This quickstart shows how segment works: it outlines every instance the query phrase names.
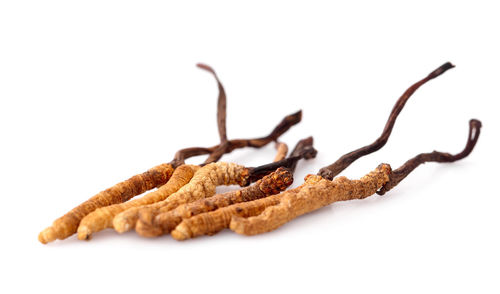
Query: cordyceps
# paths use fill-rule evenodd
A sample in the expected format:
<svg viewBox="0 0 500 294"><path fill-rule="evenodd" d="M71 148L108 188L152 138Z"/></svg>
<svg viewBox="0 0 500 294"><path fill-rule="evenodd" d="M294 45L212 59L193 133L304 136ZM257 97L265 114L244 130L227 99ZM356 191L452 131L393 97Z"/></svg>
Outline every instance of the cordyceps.
<svg viewBox="0 0 500 294"><path fill-rule="evenodd" d="M270 134L264 137L251 139L239 139L227 140L225 120L226 114L226 95L222 85L212 69L205 65L199 64L198 67L209 71L215 76L219 89L217 120L221 139L220 144L210 147L192 147L179 150L175 155L173 160L169 163L159 165L142 174L134 176L129 179L101 192L74 208L69 212L55 221L52 225L41 232L38 237L39 241L44 244L59 239L64 239L76 233L82 219L99 208L96 214L92 216L81 230L80 238L88 239L92 233L111 226L113 217L131 206L147 204L162 200L172 194L189 181L197 167L187 166L176 172L179 167L183 166L186 159L195 156L208 154L209 156L203 164L208 164L219 160L223 154L231 152L236 149L247 147L260 148L277 139L290 128L301 120L301 111L287 116L278 124ZM166 184L172 176L174 181L166 187L157 191L143 200L122 206L115 206L109 209L99 209L108 206L125 202L133 197L152 189Z"/></svg>
<svg viewBox="0 0 500 294"><path fill-rule="evenodd" d="M169 197L162 201L140 208L139 212L140 220L150 219L158 212L162 209L172 209L180 205L211 196L215 194L216 187L222 185L236 185L245 186L248 182L250 173L246 167L232 163L217 162L206 165L198 170L193 177L190 182ZM136 226L142 224L139 220Z"/></svg>
<svg viewBox="0 0 500 294"><path fill-rule="evenodd" d="M303 158L308 159L316 157L316 150L312 147L313 143L312 136L298 142L291 154L288 158L270 164L255 168L250 168L250 173L258 177L262 174L266 174L270 171L275 170L275 171L255 183L251 186L235 191L225 193L181 205L172 201L172 197L167 199L162 203L156 203L148 207L143 208L140 212L140 219L137 223L136 230L140 235L147 237L153 237L168 233L185 218L189 218L202 213L219 209L237 203L255 200L279 193L287 188L293 181L293 172L299 159ZM222 229L228 225L230 217L225 226L221 222L218 226ZM278 166L282 166L276 170Z"/></svg>
<svg viewBox="0 0 500 294"><path fill-rule="evenodd" d="M266 176L252 185L239 190L228 192L181 205L175 206L165 206L159 209L159 214L154 217L149 210L146 216L144 212L141 213L141 220L137 224L136 230L141 236L148 237L155 237L169 232L177 226L183 219L192 217L199 214L211 211L237 203L255 200L279 193L285 190L293 181L293 177L289 171L283 168L277 168L279 169ZM148 222L143 221L146 217Z"/></svg>
<svg viewBox="0 0 500 294"><path fill-rule="evenodd" d="M455 155L435 151L431 153L420 154L406 162L403 166L393 171L389 164L382 164L373 171L359 180L349 180L344 177L337 177L332 181L317 175L312 175L306 178L306 182L300 189L289 192L282 193L278 204L266 208L261 214L248 218L244 218L236 216L232 218L230 228L237 233L247 235L254 235L274 230L289 221L299 216L338 201L357 199L362 199L377 193L381 195L393 188L414 169L425 162L453 162L469 155L476 143L479 136L481 124L479 120L470 120L470 127L469 136L465 150Z"/></svg>
<svg viewBox="0 0 500 294"><path fill-rule="evenodd" d="M176 239L182 240L202 235L210 235L217 232L213 224L225 222L231 217L230 228L237 233L247 235L253 235L271 231L299 216L335 202L340 201L365 198L376 193L381 195L393 188L419 165L428 162L453 162L469 155L472 151L479 137L481 125L480 121L474 119L470 121L470 128L466 146L463 151L455 155L435 151L431 153L420 154L406 162L403 166L393 171L388 164L381 164L375 170L358 180L350 180L344 177L333 178L358 158L376 151L384 146L389 137L397 117L406 102L416 89L428 81L438 76L453 67L450 63L446 63L408 89L398 101L393 109L382 134L374 143L351 152L343 156L333 164L321 169L318 175L310 175L306 177L305 183L298 187L280 194L257 200L229 206L218 210L197 215L193 217L184 219L170 234Z"/></svg>
<svg viewBox="0 0 500 294"><path fill-rule="evenodd" d="M96 209L101 207L124 202L135 196L162 185L168 181L174 171L174 167L170 164L162 164L153 168L142 174L134 176L129 179L103 191L97 194L88 200L76 207L66 214L55 221L52 225L41 232L38 237L39 241L44 244L51 242L57 239L64 239L75 233L82 218Z"/></svg>

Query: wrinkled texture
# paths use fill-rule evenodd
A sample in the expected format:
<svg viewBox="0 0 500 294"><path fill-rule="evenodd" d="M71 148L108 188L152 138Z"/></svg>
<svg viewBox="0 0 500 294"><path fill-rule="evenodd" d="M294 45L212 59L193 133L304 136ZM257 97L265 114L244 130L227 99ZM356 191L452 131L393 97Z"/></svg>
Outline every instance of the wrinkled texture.
<svg viewBox="0 0 500 294"><path fill-rule="evenodd" d="M312 175L307 178L305 185L298 190L291 193L285 192L281 194L279 205L272 206L265 209L260 215L248 218L234 217L230 224L230 228L234 231L240 234L253 235L271 231L277 228L295 218L306 213L310 212L337 201L341 201L365 198L374 194L388 181L391 170L390 166L386 164L382 164L373 171L358 180L350 180L345 177L338 177L331 181L316 175Z"/></svg>
<svg viewBox="0 0 500 294"><path fill-rule="evenodd" d="M169 211L182 204L187 203L215 195L216 186L225 185L235 185L246 186L249 175L249 170L243 166L232 163L219 162L206 165L198 170L188 184L184 186L165 200L142 207L139 212L139 219L136 225L136 231L140 232L142 226L151 226L153 222L153 218L160 213Z"/></svg>
<svg viewBox="0 0 500 294"><path fill-rule="evenodd" d="M164 200L173 193L189 182L195 172L200 167L189 165L183 165L176 168L168 182L157 190L147 194L142 197L126 202L99 208L89 214L83 218L77 230L79 239L84 240L89 239L92 234L107 228L113 227L113 220L118 214L134 207L138 207ZM133 217L129 213L128 218L122 218L117 221L117 226L121 225L122 231L127 231L122 227L126 227L128 223L132 223L135 225L137 218L133 221Z"/></svg>
<svg viewBox="0 0 500 294"><path fill-rule="evenodd" d="M62 217L54 221L52 225L40 233L38 238L41 243L45 244L53 241L57 239L64 239L70 236L76 232L81 219L98 208L118 203L124 202L135 196L162 185L168 181L174 170L171 164L161 164L141 174L132 177L125 181L119 183L97 194L73 209Z"/></svg>
<svg viewBox="0 0 500 294"><path fill-rule="evenodd" d="M337 201L365 198L373 194L388 181L391 170L389 165L384 164L359 180L350 180L344 177L339 177L331 181L315 175L309 175L306 179L305 183L298 187L280 194L257 200L230 206L211 212L201 214L191 218L185 219L170 233L176 240L183 240L202 235L213 235L224 228L228 227L240 234L253 235L273 230L296 217Z"/></svg>
<svg viewBox="0 0 500 294"><path fill-rule="evenodd" d="M287 188L293 181L293 176L289 171L283 168L282 167L250 186L245 188L216 195L205 199L201 199L191 203L181 205L173 210L159 214L154 218L153 226L147 227L143 227L144 231L138 232L144 236L152 236L168 233L178 225L183 219L192 217L202 213L212 211L237 203L251 201L279 193Z"/></svg>

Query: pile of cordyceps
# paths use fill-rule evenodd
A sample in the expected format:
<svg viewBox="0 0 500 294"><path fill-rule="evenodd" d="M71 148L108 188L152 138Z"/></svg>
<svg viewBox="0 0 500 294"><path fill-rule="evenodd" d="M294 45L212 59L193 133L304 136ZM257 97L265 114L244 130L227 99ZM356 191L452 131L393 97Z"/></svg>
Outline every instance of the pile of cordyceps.
<svg viewBox="0 0 500 294"><path fill-rule="evenodd" d="M113 228L120 233L135 229L140 236L153 237L170 233L178 241L202 235L212 235L228 227L238 234L253 235L271 231L299 216L335 202L340 201L365 198L376 193L382 195L393 188L418 166L426 162L453 162L470 155L479 137L481 125L480 120L470 119L467 143L463 151L454 155L437 151L419 154L394 170L387 164L381 164L358 181L336 176L357 159L380 149L386 144L399 114L408 100L419 87L454 67L451 63L446 63L406 90L393 107L382 133L373 143L343 155L334 163L320 169L316 175L308 175L303 184L293 189L285 191L293 182L293 173L299 160L315 158L317 152L313 147L312 137L300 140L288 156L288 146L279 140L280 136L301 120L301 111L287 116L266 136L253 139L228 139L226 135L226 95L223 87L214 71L206 65L198 64L200 68L210 72L216 79L219 91L217 116L220 144L210 147L192 147L179 150L171 162L159 165L99 193L71 210L39 234L39 241L45 244L58 239L64 239L76 233L80 240L89 240L92 234L107 228ZM276 144L277 154L273 162L257 167L246 167L235 163L217 162L223 155L239 148L247 147L260 148L272 142ZM244 188L216 195L216 186L236 184ZM191 165L184 163L187 158L201 155L209 156L201 165ZM157 189L137 199L129 200L153 188Z"/></svg>

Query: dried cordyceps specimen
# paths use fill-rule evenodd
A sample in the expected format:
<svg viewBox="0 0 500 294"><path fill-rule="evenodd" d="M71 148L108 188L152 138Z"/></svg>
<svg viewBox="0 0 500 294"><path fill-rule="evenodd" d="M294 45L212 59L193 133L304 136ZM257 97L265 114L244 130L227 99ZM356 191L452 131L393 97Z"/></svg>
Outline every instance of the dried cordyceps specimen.
<svg viewBox="0 0 500 294"><path fill-rule="evenodd" d="M469 123L469 133L467 143L463 151L457 154L453 155L452 154L435 151L428 153L422 153L409 160L404 164L390 174L390 180L377 192L380 196L393 188L398 184L418 166L427 162L450 163L467 157L472 151L476 144L480 134L480 129L482 125L480 121L472 118Z"/></svg>
<svg viewBox="0 0 500 294"><path fill-rule="evenodd" d="M306 180L306 184L296 191L281 193L279 204L268 207L259 215L247 218L240 217L236 215L231 219L230 228L237 233L247 235L253 235L271 231L299 216L335 202L340 201L365 198L376 193L382 194L393 188L413 170L422 163L429 162L453 162L469 155L473 149L479 137L481 124L478 120L472 119L470 123L469 135L465 149L461 152L455 155L435 151L431 153L420 154L406 162L403 166L392 172L389 164L381 164L377 169L358 181L348 179L344 177L338 177L331 181L318 176L310 175Z"/></svg>
<svg viewBox="0 0 500 294"><path fill-rule="evenodd" d="M228 140L226 132L226 93L216 73L208 66L199 63L200 68L209 71L216 79L219 91L217 119L220 141L218 145L209 148L197 147L181 149L170 163L157 168L158 175L148 174L139 175L98 194L63 217L57 225L59 229L49 228L40 234L40 241L45 243L72 234L79 222L78 235L79 239L89 239L92 233L111 226L112 222L117 231L122 232L134 227L138 233L144 236L157 236L170 232L175 239L182 240L202 235L212 235L227 227L240 234L253 235L271 231L299 216L338 201L366 198L376 193L382 195L396 186L417 167L426 162L453 162L466 157L472 152L479 138L481 124L479 120L471 119L467 144L463 151L455 155L441 152L422 153L409 160L394 172L388 164L381 164L373 171L358 180L350 180L344 177L333 178L359 158L379 150L387 143L397 118L407 101L419 87L455 66L450 63L446 63L412 86L397 101L379 138L371 144L346 154L332 164L321 169L317 175L308 175L301 186L279 194L291 184L293 171L299 159L315 157L316 151L312 146L312 138L301 140L287 158L287 145L276 140L302 117L300 111L285 118L268 136L255 139ZM241 147L262 147L272 141L276 142L278 153L273 163L253 168L248 168L232 163L215 163L224 154ZM216 186L236 184L243 186L256 181L252 186L214 196ZM187 157L209 154L202 167L184 165ZM158 190L148 194L143 198L125 203L121 203L146 190L161 186Z"/></svg>
<svg viewBox="0 0 500 294"><path fill-rule="evenodd" d="M266 176L251 186L238 190L216 195L205 199L201 199L197 201L179 206L176 208L168 211L164 211L148 222L143 222L135 229L141 236L151 237L158 236L169 232L185 218L189 218L202 213L215 210L236 203L250 201L276 194L286 189L293 181L293 176L292 174L299 159L303 158L308 159L315 157L317 152L312 146L313 142L312 136L298 142L289 158L280 160L280 165L289 166L287 169L280 167L274 172ZM250 171L260 170L263 168L254 168Z"/></svg>
<svg viewBox="0 0 500 294"><path fill-rule="evenodd" d="M319 175L326 179L332 180L336 176L343 170L356 160L363 156L367 155L376 151L383 147L387 142L391 133L397 118L399 114L408 100L418 88L433 79L439 76L448 70L454 67L451 63L447 62L429 74L428 76L414 84L403 93L394 106L392 110L382 133L373 143L348 153L339 158L337 161L332 164L321 169L318 174Z"/></svg>
<svg viewBox="0 0 500 294"><path fill-rule="evenodd" d="M282 135L294 125L300 122L302 117L302 111L298 111L283 118L283 119L273 130L270 134L264 137L249 139L235 139L229 140L223 145L219 144L208 148L202 147L192 147L179 150L175 155L172 161L172 165L176 167L184 164L186 159L191 157L209 154L211 155L205 160L204 164L214 162L219 159L224 154L230 153L236 149L248 147L260 148L278 139Z"/></svg>
<svg viewBox="0 0 500 294"><path fill-rule="evenodd" d="M165 196L165 198L157 200L156 195L151 197L155 197L155 201L145 203L144 198L149 199L148 194L141 198L122 205L129 208L122 210L118 213L116 213L112 221L114 229L119 233L123 233L132 229L134 229L139 218L139 214L141 209L149 204L148 209L153 209L149 212L153 212L155 208L163 207L164 203L162 201L171 194ZM276 166L287 166L291 164L290 162L299 160L301 156L309 158L314 156L310 154L317 152L312 147L312 138L307 138L306 141L310 144L302 146L301 150L295 151L296 155L290 161L290 159L275 161ZM253 172L254 168L249 168L249 182L253 182L259 179L264 175L269 173L271 171L262 172L257 169L257 174ZM278 156L276 156L275 160L282 157L279 153L283 153L282 148L278 148ZM176 172L173 173L172 181L176 175ZM183 182L187 181L191 180L183 178ZM146 226L143 222L142 226L143 230ZM283 143L279 143L280 146L287 145ZM118 210L113 207L109 207L116 211ZM155 191L149 194L155 194ZM107 212L108 216L111 213ZM176 192L175 191L168 189L171 191ZM298 153L302 152L302 154Z"/></svg>
<svg viewBox="0 0 500 294"><path fill-rule="evenodd" d="M258 182L251 187L239 190L248 197L240 197L236 196L230 192L209 198L208 204L201 201L193 203L186 207L179 207L177 211L170 211L166 213L160 214L154 219L154 223L145 229L141 234L147 236L152 236L162 233L166 233L173 229L174 225L182 221L172 233L173 236L179 240L196 236L200 234L213 234L229 226L232 214L237 214L249 216L253 213L260 213L265 207L277 204L278 199L276 193L265 195L261 192L262 188ZM287 166L291 176L294 171L297 163L300 158L310 159L315 157L317 152L312 146L313 142L312 136L299 141L292 152L289 157L282 161L288 161L279 165ZM270 170L275 167L274 163L256 168L254 170L261 171ZM227 205L233 203L251 201L244 204L246 209L242 209L237 205ZM190 226L194 231L183 232L183 228L189 230ZM281 166L277 171L284 170ZM220 203L216 205L211 205L215 202ZM265 198L262 197L273 195Z"/></svg>
<svg viewBox="0 0 500 294"><path fill-rule="evenodd" d="M278 168L278 170L266 176L252 185L239 190L228 192L181 205L172 210L158 214L153 220L153 224L149 225L142 223L135 229L141 236L148 237L154 237L168 233L178 225L183 219L192 217L202 213L211 211L237 203L255 200L279 193L287 188L293 181L293 176L286 168Z"/></svg>
<svg viewBox="0 0 500 294"><path fill-rule="evenodd" d="M313 148L313 137L309 137L299 141L294 148L288 157L284 159L268 164L263 165L254 168L250 168L250 181L253 182L274 171L280 167L286 168L293 173L299 160L303 158L304 159L308 160L316 157L317 153L317 150Z"/></svg>
<svg viewBox="0 0 500 294"><path fill-rule="evenodd" d="M142 174L133 176L129 179L99 193L73 209L62 217L54 221L52 225L41 232L38 237L39 241L44 244L51 242L57 239L64 239L75 233L82 218L97 208L124 202L137 195L141 194L146 191L162 185L167 182L174 170L171 164L163 164L155 167Z"/></svg>
<svg viewBox="0 0 500 294"><path fill-rule="evenodd" d="M221 137L221 144L207 148L201 147L184 148L178 151L170 163L159 165L142 174L136 175L129 179L101 192L73 209L65 215L58 219L49 227L40 233L38 238L41 243L45 244L53 241L57 239L64 239L70 236L76 232L81 220L87 215L97 209L103 207L124 202L136 196L154 188L165 184L173 173L174 169L184 164L185 160L190 157L207 154L211 155L205 160L205 164L217 161L223 154L231 152L238 148L249 147L260 148L273 141L277 141L278 138L292 126L301 121L301 110L295 113L287 116L282 120L268 136L252 139L243 139L227 140L225 120L226 112L226 96L223 88L214 71L208 66L199 64L198 67L209 71L213 73L218 83L219 88L218 111L218 121L219 133ZM99 223L108 225L111 219L111 215L107 214L106 219L95 219ZM91 233L82 229L82 237ZM103 225L97 225L98 228Z"/></svg>
<svg viewBox="0 0 500 294"><path fill-rule="evenodd" d="M267 207L274 206L280 203L280 194L252 201L232 205L208 212L199 214L189 218L184 218L171 232L171 236L175 239L180 241L203 235L213 235L226 228L229 228L232 218L236 216L247 217L258 215L264 211ZM294 191L298 188L296 188L288 191Z"/></svg>
<svg viewBox="0 0 500 294"><path fill-rule="evenodd" d="M338 177L331 181L316 175L309 175L301 187L280 194L275 205L269 205L260 213L250 217L246 216L233 215L230 225L230 229L240 234L253 235L270 231L299 216L337 201L357 199L362 199L374 194L386 183L389 182L390 166L382 163L379 167L359 180L350 180L344 177ZM188 230L184 229L183 234Z"/></svg>
<svg viewBox="0 0 500 294"><path fill-rule="evenodd" d="M157 207L161 207L164 203L159 203L164 200L171 194L175 192L190 181L193 175L188 179L182 175L182 181L183 185L181 186L174 184L176 188L177 187L175 191L169 188L170 194L162 193L166 197L160 199L155 196L157 191L150 193L155 200L146 202L149 198L149 194L139 199L122 204L126 209L121 210L115 214L111 214L115 217L112 220L113 226L116 231L120 233L126 232L134 228L139 218L139 213L141 209L147 205L152 204L149 208L150 209ZM259 179L263 173L253 176L252 168L249 168L249 181L252 182ZM176 169L176 171L172 176L172 181L174 180L177 170L187 165L182 165ZM287 165L288 163L282 159L277 164ZM119 211L115 207L111 206L109 208L115 211ZM287 144L281 143L279 144L287 146L285 145ZM278 155L282 151L278 150ZM281 157L280 155L275 158ZM168 182L165 186L169 185ZM93 223L95 221L89 221ZM98 230L94 230L95 233ZM108 211L106 214L109 215Z"/></svg>
<svg viewBox="0 0 500 294"><path fill-rule="evenodd" d="M216 187L222 185L235 185L246 186L248 182L250 173L249 169L243 166L232 163L218 162L206 165L199 169L195 174L189 183L184 186L165 200L142 207L139 211L139 219L136 225L136 231L140 227L143 222L151 223L153 217L159 213L173 209L182 204L188 203L200 199L215 195Z"/></svg>
<svg viewBox="0 0 500 294"><path fill-rule="evenodd" d="M309 211L322 207L336 200L345 200L349 197L361 199L373 194L389 180L390 166L381 164L376 170L357 181L350 181L344 177L336 178L333 182L314 175L307 177L305 183L298 187L275 196L231 206L210 213L202 214L192 218L186 219L172 231L172 237L178 240L183 240L202 235L211 235L226 227L230 227L234 231L249 235L263 232L255 229L263 227L268 228L273 227L274 223L283 223ZM251 216L258 216L258 219L254 220ZM265 217L270 214L272 218ZM332 187L337 189L333 192Z"/></svg>
<svg viewBox="0 0 500 294"><path fill-rule="evenodd" d="M270 134L264 137L251 139L238 139L228 140L226 133L226 95L224 89L215 72L212 68L204 64L196 64L200 68L206 70L214 76L218 84L219 91L217 117L220 140L220 144L210 147L194 147L182 149L176 153L172 162L173 166L175 167L185 163L185 159L195 156L209 154L208 158L203 162L206 164L218 161L223 155L231 152L236 149L247 147L260 148L271 142L277 142L278 138L287 131L294 125L300 122L302 117L302 111L296 112L285 117L274 129Z"/></svg>
<svg viewBox="0 0 500 294"><path fill-rule="evenodd" d="M376 192L383 193L396 185L418 165L428 161L447 162L452 162L465 157L471 152L478 139L481 123L476 120L471 120L468 142L464 151L456 155L437 152L422 154L412 159L396 171L392 172L389 165L385 164L380 165L376 170L359 180L349 180L344 177L337 178L332 181L333 177L339 173L357 159L370 153L374 152L384 146L388 139L398 115L411 94L424 83L438 76L447 70L453 67L450 63L446 63L419 82L410 87L397 102L380 137L372 144L349 153L343 156L333 164L321 169L318 176L308 175L305 183L299 187L267 198L226 207L222 209L198 215L192 218L185 219L171 233L174 238L181 240L201 235L208 235L213 234L227 224L229 218L233 218L230 224L231 229L242 234L252 235L272 230L300 215L309 212L336 201L354 199L360 199L370 196Z"/></svg>
<svg viewBox="0 0 500 294"><path fill-rule="evenodd" d="M77 233L79 239L84 240L89 239L92 234L107 228L113 228L113 218L120 213L134 207L138 207L157 202L162 201L188 183L199 168L199 166L187 165L181 165L176 169L168 182L156 190L145 195L143 197L126 202L103 207L97 209L86 216L82 219L78 228ZM129 219L124 220L118 220L118 224L126 225L128 221L134 221Z"/></svg>

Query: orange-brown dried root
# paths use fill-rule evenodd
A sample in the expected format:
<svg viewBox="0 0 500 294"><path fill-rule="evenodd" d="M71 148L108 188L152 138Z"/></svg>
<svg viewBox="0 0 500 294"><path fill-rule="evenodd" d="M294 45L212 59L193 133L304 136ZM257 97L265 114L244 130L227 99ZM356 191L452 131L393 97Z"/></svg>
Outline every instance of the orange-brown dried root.
<svg viewBox="0 0 500 294"><path fill-rule="evenodd" d="M227 227L240 234L253 235L269 231L278 227L296 217L324 206L336 201L354 199L361 199L372 195L388 181L391 169L389 165L384 164L359 180L349 180L343 176L330 181L315 175L309 175L301 186L284 192L280 194L257 200L229 206L218 210L201 214L184 220L170 233L176 240L183 240L203 235L212 235Z"/></svg>
<svg viewBox="0 0 500 294"><path fill-rule="evenodd" d="M204 213L188 218L183 219L181 223L173 230L171 232L172 237L177 240L183 240L203 235L213 235L222 230L229 227L232 217L235 216L245 217L245 218L258 215L263 212L266 208L279 204L282 193L279 194L256 200L232 205L218 209L214 211ZM286 193L297 193L305 184L285 192Z"/></svg>
<svg viewBox="0 0 500 294"><path fill-rule="evenodd" d="M264 211L266 207L277 205L280 201L279 194L248 202L233 205L221 208L214 211L203 213L183 220L175 229L171 231L171 236L177 240L183 240L203 235L213 235L222 230L229 227L230 222L233 215L238 215L244 217L248 217L257 215Z"/></svg>
<svg viewBox="0 0 500 294"><path fill-rule="evenodd" d="M44 244L51 242L57 239L64 239L75 233L82 218L96 209L101 207L124 202L135 196L143 193L146 191L165 184L171 176L174 170L171 164L161 164L141 174L134 176L127 180L117 184L112 187L97 194L73 209L65 215L54 221L52 225L41 232L38 237L39 241Z"/></svg>
<svg viewBox="0 0 500 294"><path fill-rule="evenodd" d="M169 211L177 207L182 204L188 203L214 195L216 191L216 187L222 185L233 185L237 184L241 186L246 186L249 176L249 171L246 167L232 163L217 162L206 165L198 170L188 184L184 186L165 200L142 207L139 211L139 219L136 224L136 231L141 232L144 226L151 226L156 215L160 213Z"/></svg>
<svg viewBox="0 0 500 294"><path fill-rule="evenodd" d="M176 227L183 219L192 217L199 214L219 209L237 203L245 202L263 198L272 195L277 194L286 189L293 181L293 176L290 171L280 167L279 169L263 178L250 186L239 190L227 192L179 206L173 210L159 214L155 218L153 222L153 226L143 227L143 231L138 232L142 235L152 237L168 233Z"/></svg>
<svg viewBox="0 0 500 294"><path fill-rule="evenodd" d="M157 190L149 193L140 198L126 202L99 208L84 217L81 221L77 231L78 239L83 240L88 240L92 234L105 229L113 227L113 219L122 212L134 207L138 207L164 200L165 199L190 181L194 174L199 168L199 166L187 165L182 165L176 168L168 182ZM116 225L121 226L126 226L131 223L135 224L137 218L136 216L135 220L130 218L120 219L116 222ZM122 229L123 232L129 228Z"/></svg>
<svg viewBox="0 0 500 294"><path fill-rule="evenodd" d="M359 180L350 180L344 177L337 177L332 182L316 175L309 175L305 184L298 192L292 193L285 192L281 194L279 204L267 208L259 215L247 218L236 216L233 217L230 224L230 228L237 233L247 235L254 235L271 231L299 216L335 202L340 201L365 198L374 194L385 184L389 181L391 170L390 166L386 164L381 164L373 171L363 177Z"/></svg>

